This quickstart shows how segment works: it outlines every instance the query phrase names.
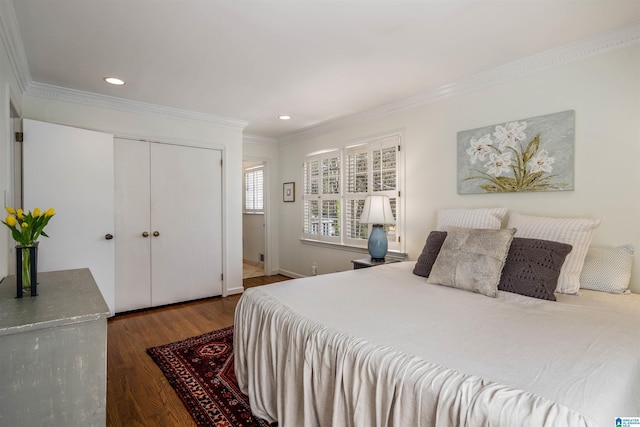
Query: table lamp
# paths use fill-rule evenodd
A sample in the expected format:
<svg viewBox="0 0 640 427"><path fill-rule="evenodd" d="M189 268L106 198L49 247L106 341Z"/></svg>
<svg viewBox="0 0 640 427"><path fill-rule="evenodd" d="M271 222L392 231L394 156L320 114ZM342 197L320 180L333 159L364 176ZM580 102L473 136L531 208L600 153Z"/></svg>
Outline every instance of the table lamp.
<svg viewBox="0 0 640 427"><path fill-rule="evenodd" d="M388 246L387 236L384 229L384 225L389 224L395 224L395 220L391 208L389 197L382 195L372 195L366 197L363 210L360 219L360 223L367 224L372 224L372 229L368 241L368 250L372 261L384 261Z"/></svg>

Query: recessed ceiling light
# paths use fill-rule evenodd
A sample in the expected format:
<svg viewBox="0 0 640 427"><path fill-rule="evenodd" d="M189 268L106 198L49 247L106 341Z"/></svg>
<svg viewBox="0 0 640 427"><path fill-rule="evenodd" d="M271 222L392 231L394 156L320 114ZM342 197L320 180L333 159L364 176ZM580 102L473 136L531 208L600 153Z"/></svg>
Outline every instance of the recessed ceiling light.
<svg viewBox="0 0 640 427"><path fill-rule="evenodd" d="M110 84L115 85L123 85L126 83L122 80L114 77L105 77L104 80L105 81Z"/></svg>
<svg viewBox="0 0 640 427"><path fill-rule="evenodd" d="M281 115L277 117L281 120L290 120L291 118L291 116L287 115Z"/></svg>

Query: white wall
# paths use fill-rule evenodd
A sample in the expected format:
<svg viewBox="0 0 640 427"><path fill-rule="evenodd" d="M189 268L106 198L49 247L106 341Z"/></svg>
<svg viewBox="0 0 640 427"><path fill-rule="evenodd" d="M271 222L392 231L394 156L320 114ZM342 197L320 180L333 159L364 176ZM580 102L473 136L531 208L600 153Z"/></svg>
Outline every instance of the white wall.
<svg viewBox="0 0 640 427"><path fill-rule="evenodd" d="M467 93L455 95L443 100L360 123L338 131L283 146L280 150L281 180L296 181L301 188L303 155L312 151L340 146L367 136L400 129L404 132L406 226L405 237L409 258L415 260L421 251L428 232L435 227L436 208L506 206L511 210L527 214L566 217L603 217L603 222L594 234L593 243L613 245L632 243L640 253L640 168L637 163L640 158L640 45L589 58L543 71L514 81ZM571 109L576 111L575 150L575 191L504 194L458 195L456 184L456 135L458 131L558 112ZM317 262L319 274L352 268L349 260L362 256L357 253L313 246L299 242L302 223L302 206L299 193L295 202L281 206L280 225L280 270L299 275L309 275L311 263ZM640 262L637 255L632 276L632 290L640 293Z"/></svg>
<svg viewBox="0 0 640 427"><path fill-rule="evenodd" d="M200 121L177 119L125 112L29 96L25 95L23 99L23 116L27 118L111 133L117 136L134 136L162 142L184 143L189 145L221 149L223 158L223 198L225 202L223 214L224 258L223 262L224 280L223 295L242 292L242 218L240 214L242 207L242 129L222 126Z"/></svg>
<svg viewBox="0 0 640 427"><path fill-rule="evenodd" d="M265 222L263 214L243 214L243 260L248 261L255 264L261 262L260 258L260 254L264 255L266 251L265 246Z"/></svg>
<svg viewBox="0 0 640 427"><path fill-rule="evenodd" d="M265 267L268 275L278 274L279 260L279 216L282 203L282 180L280 176L279 147L274 139L258 137L246 135L243 139L243 161L261 161L265 163L264 176L265 202L265 222L266 240L264 243L266 253L265 262Z"/></svg>

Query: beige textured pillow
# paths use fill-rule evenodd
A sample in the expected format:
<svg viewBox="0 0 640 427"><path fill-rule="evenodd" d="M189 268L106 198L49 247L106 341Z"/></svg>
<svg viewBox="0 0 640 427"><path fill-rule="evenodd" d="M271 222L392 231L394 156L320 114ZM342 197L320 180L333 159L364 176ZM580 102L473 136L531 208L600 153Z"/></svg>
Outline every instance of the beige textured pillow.
<svg viewBox="0 0 640 427"><path fill-rule="evenodd" d="M490 229L500 229L502 225L502 221L507 212L507 208L501 207L493 208L456 208L438 209L437 214L437 222L436 231L447 231L450 226L465 228Z"/></svg>
<svg viewBox="0 0 640 427"><path fill-rule="evenodd" d="M561 270L557 285L556 292L567 294L578 294L580 287L580 275L589 246L591 242L593 231L600 223L601 219L567 218L557 218L530 216L517 213L511 213L508 223L508 227L512 227L517 229L516 237L531 238L547 240L570 244L573 248L566 258Z"/></svg>
<svg viewBox="0 0 640 427"><path fill-rule="evenodd" d="M447 236L438 255L426 283L443 285L479 293L491 297L497 297L497 289L503 267L516 229L501 229L497 230L485 229L468 229L456 227L449 227Z"/></svg>

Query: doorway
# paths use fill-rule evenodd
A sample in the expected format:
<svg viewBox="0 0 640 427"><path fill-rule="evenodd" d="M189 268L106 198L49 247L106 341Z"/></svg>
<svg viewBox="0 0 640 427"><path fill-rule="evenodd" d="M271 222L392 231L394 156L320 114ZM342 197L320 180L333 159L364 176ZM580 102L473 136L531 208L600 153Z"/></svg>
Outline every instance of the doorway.
<svg viewBox="0 0 640 427"><path fill-rule="evenodd" d="M265 194L266 182L266 162L258 160L243 160L242 176L244 193L243 200L243 279L267 275L266 231L267 217L267 206Z"/></svg>

